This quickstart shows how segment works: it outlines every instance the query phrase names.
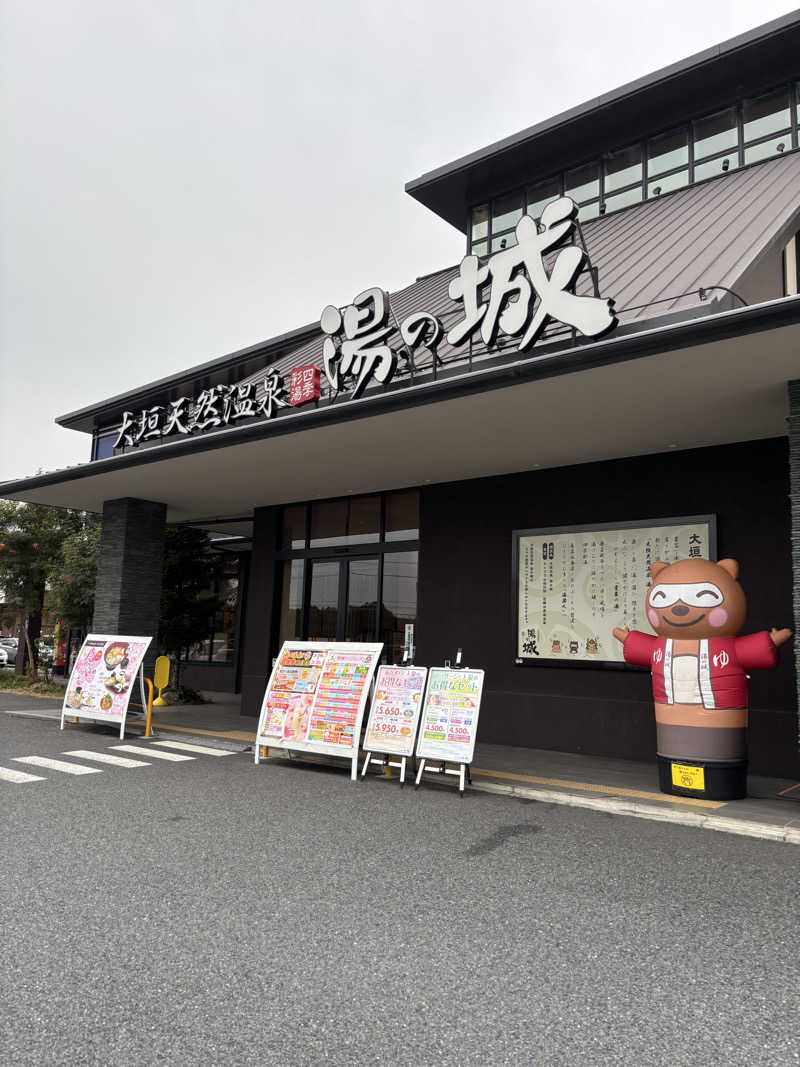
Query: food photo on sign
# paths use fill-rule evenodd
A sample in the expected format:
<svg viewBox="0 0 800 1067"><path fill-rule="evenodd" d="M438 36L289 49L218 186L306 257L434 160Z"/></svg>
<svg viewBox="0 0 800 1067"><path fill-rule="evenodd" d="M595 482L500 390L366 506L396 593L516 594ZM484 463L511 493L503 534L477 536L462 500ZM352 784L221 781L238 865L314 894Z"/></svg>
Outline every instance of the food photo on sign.
<svg viewBox="0 0 800 1067"><path fill-rule="evenodd" d="M65 693L62 714L69 712L78 717L110 720L123 719L127 710L132 688L140 671L142 661L151 639L142 637L107 636L90 634L86 639L75 661Z"/></svg>

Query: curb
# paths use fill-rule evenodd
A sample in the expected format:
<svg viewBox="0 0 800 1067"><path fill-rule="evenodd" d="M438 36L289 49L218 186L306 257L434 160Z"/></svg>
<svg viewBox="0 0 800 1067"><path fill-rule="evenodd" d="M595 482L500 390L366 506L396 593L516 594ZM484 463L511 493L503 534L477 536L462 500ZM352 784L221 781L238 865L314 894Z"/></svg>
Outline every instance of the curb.
<svg viewBox="0 0 800 1067"><path fill-rule="evenodd" d="M540 801L675 824L796 845L800 845L800 828L782 827L777 825L702 813L663 809L655 806L613 798L598 798L541 789L511 785L499 785L481 782L467 787L472 791L519 797Z"/></svg>

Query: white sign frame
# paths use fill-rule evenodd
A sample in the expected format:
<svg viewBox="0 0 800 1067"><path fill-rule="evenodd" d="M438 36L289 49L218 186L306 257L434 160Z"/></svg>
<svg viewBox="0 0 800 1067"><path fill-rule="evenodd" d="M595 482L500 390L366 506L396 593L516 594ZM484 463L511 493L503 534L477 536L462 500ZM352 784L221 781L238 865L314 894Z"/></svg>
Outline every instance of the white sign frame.
<svg viewBox="0 0 800 1067"><path fill-rule="evenodd" d="M66 718L82 720L115 723L120 723L120 739L124 738L125 726L135 679L138 676L142 705L145 710L148 704L145 697L143 664L153 638L144 636L114 635L91 633L86 636L76 659L65 691L59 728L63 731ZM104 642L106 647L111 644L120 643L145 642L138 667L125 693L124 707L121 714L110 714L99 709L73 708L67 704L71 692L78 686L73 683L83 652L89 641L96 642Z"/></svg>
<svg viewBox="0 0 800 1067"><path fill-rule="evenodd" d="M416 734L424 699L427 682L428 668L424 667L407 665L397 666L381 664L375 676L374 692L366 727L364 743L364 751L407 757L413 756L416 740ZM369 744L370 731L379 705L378 695L381 690L381 680L384 673L389 671L401 672L408 675L415 674L421 676L420 698L413 717L409 724L411 731L410 738L405 747L399 744L392 745L388 743L391 739L391 735L386 736L387 743L379 744Z"/></svg>
<svg viewBox="0 0 800 1067"><path fill-rule="evenodd" d="M472 668L431 667L428 674L428 680L419 725L416 752L416 759L457 763L467 767L473 760L485 675L484 669ZM474 720L466 750L461 742L426 742L424 736L425 713L432 703L431 698L436 696L433 689L435 675L448 675L454 679L468 675L478 675L477 707L474 712Z"/></svg>
<svg viewBox="0 0 800 1067"><path fill-rule="evenodd" d="M384 647L383 643L372 643L324 641L285 641L274 663L262 702L256 736L255 753L255 764L260 763L261 746L285 749L290 752L327 755L351 759L351 780L356 781L361 730L364 713L378 661ZM326 653L326 659L320 667L320 679L327 663L327 656L333 653L365 653L371 656L368 674L362 689L353 732L353 742L351 747L322 742L286 738L265 734L268 699L283 656L286 651L313 651ZM306 729L307 734L316 705L318 692L318 682L313 694Z"/></svg>

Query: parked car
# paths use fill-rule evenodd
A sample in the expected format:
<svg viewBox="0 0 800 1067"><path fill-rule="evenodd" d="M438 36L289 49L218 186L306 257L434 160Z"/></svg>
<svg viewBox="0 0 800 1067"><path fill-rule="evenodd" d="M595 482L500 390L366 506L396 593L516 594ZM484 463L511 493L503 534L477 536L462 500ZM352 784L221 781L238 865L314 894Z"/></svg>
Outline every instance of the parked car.
<svg viewBox="0 0 800 1067"><path fill-rule="evenodd" d="M6 648L2 645L0 645L0 669L8 666L9 662L7 653Z"/></svg>
<svg viewBox="0 0 800 1067"><path fill-rule="evenodd" d="M0 647L6 655L6 664L0 663L0 666L6 665L12 667L16 665L16 659L18 648L18 638L0 638Z"/></svg>

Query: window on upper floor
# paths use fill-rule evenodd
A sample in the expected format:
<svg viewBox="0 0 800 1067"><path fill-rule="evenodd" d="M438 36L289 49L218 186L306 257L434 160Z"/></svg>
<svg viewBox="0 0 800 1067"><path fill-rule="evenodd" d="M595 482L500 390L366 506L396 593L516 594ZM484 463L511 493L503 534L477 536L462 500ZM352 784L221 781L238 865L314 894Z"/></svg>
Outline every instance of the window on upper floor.
<svg viewBox="0 0 800 1067"><path fill-rule="evenodd" d="M537 220L548 203L562 195L569 195L579 206L578 219L584 222L645 200L659 197L688 186L799 148L798 131L800 124L800 82L742 101L669 130L605 154L602 159L585 163L472 208L469 247L473 254L486 255L516 243L514 229L524 211Z"/></svg>

